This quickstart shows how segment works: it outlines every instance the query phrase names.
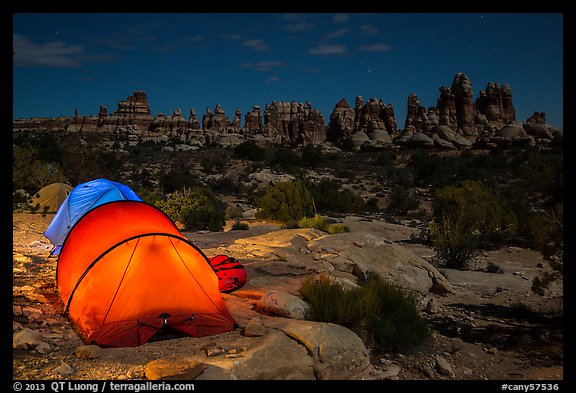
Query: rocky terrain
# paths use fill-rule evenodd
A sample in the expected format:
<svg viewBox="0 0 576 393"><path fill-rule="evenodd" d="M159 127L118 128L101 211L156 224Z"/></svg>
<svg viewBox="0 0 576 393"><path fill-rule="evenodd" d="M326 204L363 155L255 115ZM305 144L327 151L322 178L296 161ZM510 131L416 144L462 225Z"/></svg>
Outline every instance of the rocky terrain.
<svg viewBox="0 0 576 393"><path fill-rule="evenodd" d="M158 143L177 142L181 150L213 145L234 146L250 139L265 143L296 146L325 144L339 148L345 147L353 149L391 147L419 147L449 150L479 147L492 149L516 146L547 146L563 142L563 130L555 128L546 123L545 113L536 112L523 122L516 118L516 111L512 101L512 91L509 85L490 82L475 100L471 80L463 73L456 73L450 87L441 85L436 105L426 107L419 102L416 93L409 93L407 101L407 113L403 129L399 129L393 106L376 97L371 97L366 101L360 96L356 97L353 109L345 99L337 102L325 125L325 116L312 106L310 102L268 102L262 111L259 104L245 114L243 126L241 110L236 109L231 119L218 103L213 111L207 106L200 119L193 107L187 119L180 108L176 108L171 115L159 114L153 116L145 91L135 91L125 100L119 101L117 110L110 114L105 106L100 105L97 115L82 116L76 109L73 117L14 119L13 132L33 133L38 132L94 132L125 135L133 145L151 141Z"/></svg>
<svg viewBox="0 0 576 393"><path fill-rule="evenodd" d="M61 379L65 380L210 379L267 380L273 379L468 380L563 380L563 282L555 282L543 297L530 291L532 277L550 268L539 252L513 247L484 252L471 271L437 269L433 264L434 250L409 240L418 229L381 220L351 216L341 219L351 232L331 235L314 229L283 229L276 223L256 220L249 211L242 218L249 226L249 230L229 230L230 222L223 232L185 232L187 236L208 256L224 253L238 258L248 270L248 281L244 287L223 297L239 327L225 334L200 338L182 337L150 342L136 348L104 348L86 345L79 339L67 318L63 316L55 279L56 257L50 255L51 244L42 235L54 215L13 213L13 378L20 380ZM357 275L372 269L417 296L419 309L434 331L432 341L410 354L383 353L366 346L355 333L338 325L306 321L303 312L306 306L297 292L303 279L325 274L345 286L355 285ZM491 262L501 267L500 273L489 273L485 267Z"/></svg>
<svg viewBox="0 0 576 393"><path fill-rule="evenodd" d="M468 271L439 268L436 253L421 237L432 217L433 191L472 178L511 193L507 200L526 205L524 212L547 208L554 200L562 213L563 131L547 124L545 113L537 112L524 121L517 119L510 86L491 82L475 98L470 79L458 72L449 86L441 86L435 106L423 106L414 92L407 96L407 115L402 129L392 106L379 97L357 98L352 105L342 98L327 117L309 103L274 102L254 106L245 116L237 109L230 117L219 104L203 111L174 109L173 114L153 114L144 91L134 91L111 113L102 105L96 115L82 115L76 110L73 117L15 119L13 123L13 378L23 380L54 379L87 380L180 379L303 380L563 380L563 281L554 281L542 297L531 290L533 279L552 270L539 251L520 247L486 248ZM51 244L43 235L54 214L23 213L18 207L39 188L53 181L76 184L101 177L135 186L144 200L159 200L184 187L202 183L220 195L228 208L238 208L247 230L234 230L231 215L223 232L184 232L207 256L226 254L241 260L248 272L248 282L240 289L222 296L238 325L232 332L203 338L164 337L135 348L102 348L82 343L63 311L55 280L57 258L50 255ZM306 320L307 305L298 292L303 281L325 276L347 288L356 286L365 273L373 271L416 297L419 311L432 329L432 340L411 353L386 353L365 343L358 335L343 326ZM351 230L333 235L313 228L285 229L280 223L256 220L255 211L259 196L268 184L301 178L316 186L318 210Z"/></svg>

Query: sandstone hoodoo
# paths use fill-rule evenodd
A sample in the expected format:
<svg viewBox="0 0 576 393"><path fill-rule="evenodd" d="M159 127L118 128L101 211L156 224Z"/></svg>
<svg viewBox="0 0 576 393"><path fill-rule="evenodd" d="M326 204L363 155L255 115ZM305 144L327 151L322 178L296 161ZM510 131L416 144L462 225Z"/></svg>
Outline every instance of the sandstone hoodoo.
<svg viewBox="0 0 576 393"><path fill-rule="evenodd" d="M327 128L327 141L339 144L343 143L346 139L350 137L355 128L355 121L356 113L349 105L345 98L342 98L336 105L330 117L330 121Z"/></svg>
<svg viewBox="0 0 576 393"><path fill-rule="evenodd" d="M462 73L457 73L454 78L451 89L454 93L454 97L456 109L456 123L457 129L461 131L465 136L476 136L476 128L474 124L474 104L472 99L473 95L472 85L471 85L470 81L466 75Z"/></svg>
<svg viewBox="0 0 576 393"><path fill-rule="evenodd" d="M249 137L259 133L261 133L262 127L262 114L259 105L254 105L250 112L246 113L245 117L244 134L247 137Z"/></svg>
<svg viewBox="0 0 576 393"><path fill-rule="evenodd" d="M509 85L489 82L484 90L480 90L475 100L471 81L465 73L456 73L450 87L441 85L435 106L427 107L420 102L415 92L408 94L406 116L403 129L399 129L393 106L376 97L366 100L357 95L353 108L344 97L337 102L325 126L324 115L309 102L275 101L265 104L264 109L256 104L246 113L242 124L242 112L236 108L231 120L218 102L213 109L207 107L200 121L193 107L189 111L189 120L184 117L180 108L176 108L171 115L158 114L153 117L145 91L135 91L126 99L117 103L118 109L109 115L106 106L100 105L97 115L82 116L76 109L71 117L16 119L13 123L13 132L105 132L115 134L136 135L130 140L136 144L147 140L160 141L176 140L181 144L200 147L210 144L233 146L257 136L264 142L290 146L315 145L325 143L357 150L367 147L372 148L423 147L443 149L510 147L517 144L548 145L562 142L563 130L547 125L544 113L536 112L523 123L518 121L513 127L522 127L527 135L519 138L518 129L513 138L509 128L516 120L516 110L512 101L512 91Z"/></svg>
<svg viewBox="0 0 576 393"><path fill-rule="evenodd" d="M274 101L270 104L267 104L263 112L264 122L262 133L265 137L276 143L292 145L302 144L315 144L320 143L326 140L326 134L323 116L317 109L313 108L310 102L303 103L291 102L278 102Z"/></svg>

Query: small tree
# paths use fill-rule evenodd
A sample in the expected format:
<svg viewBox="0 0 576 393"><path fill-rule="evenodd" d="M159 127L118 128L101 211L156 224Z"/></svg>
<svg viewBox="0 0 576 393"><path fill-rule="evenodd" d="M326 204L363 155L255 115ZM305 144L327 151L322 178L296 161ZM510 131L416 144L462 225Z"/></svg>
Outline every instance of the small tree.
<svg viewBox="0 0 576 393"><path fill-rule="evenodd" d="M311 194L301 181L288 181L286 182L278 182L272 185L267 186L264 195L259 203L259 209L256 214L256 218L267 218L281 221L286 223L296 221L307 216L314 216L315 212L314 203Z"/></svg>
<svg viewBox="0 0 576 393"><path fill-rule="evenodd" d="M156 206L162 210L174 221L180 222L183 226L185 230L198 230L207 229L211 231L222 231L226 221L226 205L209 187L201 186L195 186L190 188L184 188L171 194L169 198L165 200L160 200L156 202Z"/></svg>
<svg viewBox="0 0 576 393"><path fill-rule="evenodd" d="M467 180L459 187L449 186L443 188L436 192L432 203L434 220L438 223L446 219L450 220L452 225L456 225L459 230L469 233L476 232L478 237L480 247L486 247L493 244L500 245L514 236L516 232L518 223L516 216L507 203L505 199L499 196L492 190L478 181Z"/></svg>
<svg viewBox="0 0 576 393"><path fill-rule="evenodd" d="M436 193L432 205L434 213L434 219L429 229L433 247L442 263L448 267L459 269L468 269L470 263L478 253L478 249L500 244L512 237L516 233L517 223L516 216L507 206L503 198L499 197L491 190L478 181L466 180L461 187L444 187Z"/></svg>

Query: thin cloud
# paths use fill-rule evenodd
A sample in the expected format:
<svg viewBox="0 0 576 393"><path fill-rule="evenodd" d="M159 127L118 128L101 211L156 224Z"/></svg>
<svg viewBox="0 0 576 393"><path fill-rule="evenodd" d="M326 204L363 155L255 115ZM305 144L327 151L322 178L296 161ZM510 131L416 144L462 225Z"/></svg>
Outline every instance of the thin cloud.
<svg viewBox="0 0 576 393"><path fill-rule="evenodd" d="M41 44L34 43L26 37L18 34L13 34L13 46L14 50L13 61L15 66L22 67L42 67L65 68L72 68L79 67L82 62L82 55L84 55L84 47L81 45L71 45L61 41L52 41Z"/></svg>
<svg viewBox="0 0 576 393"><path fill-rule="evenodd" d="M182 41L186 43L199 42L203 41L205 37L202 35L194 35L196 36L185 37Z"/></svg>
<svg viewBox="0 0 576 393"><path fill-rule="evenodd" d="M171 53L178 49L190 46L189 45L202 43L204 40L204 36L200 35L185 37L179 40L169 42L162 46L157 47L156 50L162 53Z"/></svg>
<svg viewBox="0 0 576 393"><path fill-rule="evenodd" d="M392 51L393 49L392 45L387 44L379 43L381 44L376 44L366 45L359 47L359 50L367 52L385 52Z"/></svg>
<svg viewBox="0 0 576 393"><path fill-rule="evenodd" d="M329 33L327 33L322 37L325 39L331 39L343 37L345 35L349 32L349 29L347 28L343 28Z"/></svg>
<svg viewBox="0 0 576 393"><path fill-rule="evenodd" d="M231 41L242 41L241 43L242 45L251 49L255 51L266 51L270 49L270 46L261 39L251 38L241 34L222 34L219 36L223 39Z"/></svg>
<svg viewBox="0 0 576 393"><path fill-rule="evenodd" d="M265 43L262 39L248 39L244 41L243 40L242 45L247 47L255 51L265 51L270 49L269 45Z"/></svg>
<svg viewBox="0 0 576 393"><path fill-rule="evenodd" d="M372 35L377 34L381 31L378 28L372 25L366 24L362 25L360 25L359 28L362 33L366 35Z"/></svg>
<svg viewBox="0 0 576 393"><path fill-rule="evenodd" d="M339 55L343 55L347 53L347 48L343 45L337 44L332 45L320 45L308 51L309 54L317 56Z"/></svg>
<svg viewBox="0 0 576 393"><path fill-rule="evenodd" d="M281 61L265 61L261 62L249 62L241 64L240 67L247 68L255 69L258 71L262 72L266 72L270 71L274 68L276 67L280 67L285 65L285 63Z"/></svg>
<svg viewBox="0 0 576 393"><path fill-rule="evenodd" d="M275 82L277 82L281 81L281 78L277 76L272 76L268 78L267 77L266 82L272 83Z"/></svg>
<svg viewBox="0 0 576 393"><path fill-rule="evenodd" d="M332 21L334 23L343 23L348 22L349 18L349 15L345 13L340 13L333 16Z"/></svg>
<svg viewBox="0 0 576 393"><path fill-rule="evenodd" d="M307 16L303 14L293 13L289 13L284 15L282 19L288 22L282 25L281 28L284 30L292 32L302 32L314 30L317 26L315 24L309 21Z"/></svg>

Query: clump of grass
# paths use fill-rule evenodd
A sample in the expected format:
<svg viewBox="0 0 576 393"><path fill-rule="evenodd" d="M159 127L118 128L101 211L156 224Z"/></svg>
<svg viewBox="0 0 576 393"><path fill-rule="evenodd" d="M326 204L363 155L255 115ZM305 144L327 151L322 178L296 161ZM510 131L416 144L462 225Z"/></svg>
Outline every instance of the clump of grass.
<svg viewBox="0 0 576 393"><path fill-rule="evenodd" d="M341 233L350 232L350 230L345 224L341 223L336 223L328 226L327 231L331 234Z"/></svg>
<svg viewBox="0 0 576 393"><path fill-rule="evenodd" d="M317 214L313 217L304 217L298 221L298 226L302 228L313 228L327 232L331 234L342 233L350 231L346 225L342 223L329 224L328 218Z"/></svg>
<svg viewBox="0 0 576 393"><path fill-rule="evenodd" d="M320 230L327 231L328 227L328 219L325 217L317 214L313 217L305 217L301 218L298 222L299 227L304 228L314 228Z"/></svg>
<svg viewBox="0 0 576 393"><path fill-rule="evenodd" d="M339 285L331 282L325 275L316 280L312 278L304 281L300 289L300 293L305 301L311 304L306 319L317 321L334 323L347 327L356 333L363 340L366 345L393 352L408 352L430 340L431 333L426 320L422 318L418 311L415 298L403 290L385 281L375 273L370 273L360 284L357 288L346 290Z"/></svg>

